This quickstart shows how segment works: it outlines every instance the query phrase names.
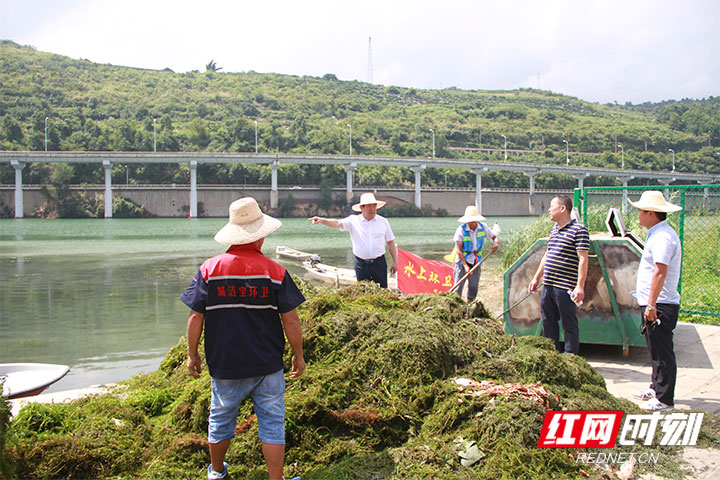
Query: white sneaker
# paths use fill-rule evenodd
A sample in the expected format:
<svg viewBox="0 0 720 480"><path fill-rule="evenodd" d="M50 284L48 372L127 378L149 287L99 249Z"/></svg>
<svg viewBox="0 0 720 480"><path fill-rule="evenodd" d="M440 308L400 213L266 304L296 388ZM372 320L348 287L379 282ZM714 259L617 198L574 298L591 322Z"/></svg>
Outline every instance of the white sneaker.
<svg viewBox="0 0 720 480"><path fill-rule="evenodd" d="M227 462L223 462L223 468L224 468L223 472L218 472L214 470L212 470L212 465L208 465L208 480L217 480L224 479L226 476L228 472L228 468L229 466Z"/></svg>
<svg viewBox="0 0 720 480"><path fill-rule="evenodd" d="M654 398L655 398L655 392L652 388L648 387L635 393L634 396L639 399L644 400L648 400Z"/></svg>
<svg viewBox="0 0 720 480"><path fill-rule="evenodd" d="M657 398L653 398L640 405L641 409L652 412L669 412L674 410L674 407L660 402Z"/></svg>

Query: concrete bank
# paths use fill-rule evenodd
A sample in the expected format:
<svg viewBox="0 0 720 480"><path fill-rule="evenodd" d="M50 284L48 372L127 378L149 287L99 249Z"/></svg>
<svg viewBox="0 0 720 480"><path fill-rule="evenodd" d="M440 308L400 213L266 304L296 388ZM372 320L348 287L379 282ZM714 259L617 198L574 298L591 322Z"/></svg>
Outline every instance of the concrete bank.
<svg viewBox="0 0 720 480"><path fill-rule="evenodd" d="M115 185L111 188L114 196L126 198L144 207L152 214L159 217L187 217L190 209L190 193L188 185L149 186ZM489 190L482 189L482 213L487 216L517 216L540 215L545 213L553 196L559 193L572 195L571 191L535 191L531 197L528 190L516 189ZM235 199L245 196L253 196L260 204L264 211L270 211L271 191L269 187L247 186L221 186L199 185L197 193L199 217L226 217L228 205ZM421 194L421 205L431 205L433 210L445 209L453 216L463 215L466 206L475 203L475 189L422 189ZM299 208L314 209L320 200L321 193L318 187L295 187L278 187L279 202L291 197ZM366 191L373 191L377 197L392 204L406 203L414 204L415 188L371 188L355 187L353 193L357 196ZM25 217L29 217L46 202L38 186L25 185L23 189L23 211ZM15 199L15 186L0 186L0 207L5 206L14 211ZM76 191L104 195L104 186L72 187ZM334 200L345 201L346 193L344 188L333 189Z"/></svg>

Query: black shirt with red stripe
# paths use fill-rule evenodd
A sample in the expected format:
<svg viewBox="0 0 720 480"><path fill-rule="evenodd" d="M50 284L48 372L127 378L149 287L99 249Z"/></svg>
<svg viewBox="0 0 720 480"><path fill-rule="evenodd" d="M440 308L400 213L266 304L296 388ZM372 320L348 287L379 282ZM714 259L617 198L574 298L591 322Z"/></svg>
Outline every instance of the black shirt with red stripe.
<svg viewBox="0 0 720 480"><path fill-rule="evenodd" d="M304 302L304 297L284 267L263 255L260 249L253 244L231 246L225 253L206 260L201 266L192 282L180 298L191 309L205 315L205 353L211 376L220 379L248 378L271 374L283 368L282 358L285 345L285 338L280 314L291 311Z"/></svg>

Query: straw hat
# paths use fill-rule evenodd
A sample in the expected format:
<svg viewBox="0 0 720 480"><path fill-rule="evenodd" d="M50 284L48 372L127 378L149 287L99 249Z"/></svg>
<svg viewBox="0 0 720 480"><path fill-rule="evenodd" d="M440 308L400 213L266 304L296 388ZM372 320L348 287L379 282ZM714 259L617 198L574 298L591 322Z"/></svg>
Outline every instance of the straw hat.
<svg viewBox="0 0 720 480"><path fill-rule="evenodd" d="M233 202L229 208L229 222L220 230L215 234L214 239L221 244L232 245L239 245L251 243L265 237L280 227L282 223L278 220L274 218L262 213L255 199L251 197L244 197Z"/></svg>
<svg viewBox="0 0 720 480"><path fill-rule="evenodd" d="M352 209L357 212L361 212L361 206L369 204L377 204L378 209L384 206L387 202L376 200L376 199L373 193L363 193L360 198L360 202L352 206Z"/></svg>
<svg viewBox="0 0 720 480"><path fill-rule="evenodd" d="M461 223L479 222L487 219L480 214L476 206L467 206L465 210L464 216L460 217L458 221Z"/></svg>
<svg viewBox="0 0 720 480"><path fill-rule="evenodd" d="M640 200L636 202L629 201L633 206L641 210L657 212L663 212L667 213L672 212L676 212L682 210L682 207L673 204L666 201L661 191L646 191L642 193Z"/></svg>

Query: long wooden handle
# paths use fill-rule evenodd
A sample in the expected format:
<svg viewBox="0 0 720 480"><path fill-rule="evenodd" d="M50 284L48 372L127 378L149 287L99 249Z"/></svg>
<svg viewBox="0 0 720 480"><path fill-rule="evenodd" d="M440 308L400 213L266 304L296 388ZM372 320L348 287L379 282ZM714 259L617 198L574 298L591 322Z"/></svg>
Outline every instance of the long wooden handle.
<svg viewBox="0 0 720 480"><path fill-rule="evenodd" d="M492 255L493 251L491 251L488 255L482 258L480 262L476 263L464 276L453 285L449 291L450 292L454 291L457 287L471 275L477 268L481 266L484 261L491 255Z"/></svg>

